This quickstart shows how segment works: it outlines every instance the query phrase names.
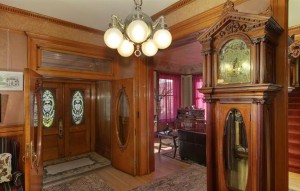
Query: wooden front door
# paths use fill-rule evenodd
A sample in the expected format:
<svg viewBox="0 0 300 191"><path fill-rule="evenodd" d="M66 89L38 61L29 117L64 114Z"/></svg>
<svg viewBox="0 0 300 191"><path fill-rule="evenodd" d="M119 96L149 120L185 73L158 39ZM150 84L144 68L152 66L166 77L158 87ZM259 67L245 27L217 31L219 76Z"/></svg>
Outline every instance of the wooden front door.
<svg viewBox="0 0 300 191"><path fill-rule="evenodd" d="M25 154L23 158L25 161L25 190L36 191L41 190L42 186L43 174L43 158L41 150L42 150L42 134L41 113L41 97L42 79L40 75L29 69L24 69L24 89L25 121L25 127L24 131L25 145Z"/></svg>
<svg viewBox="0 0 300 191"><path fill-rule="evenodd" d="M136 175L136 162L135 139L135 133L134 121L135 117L134 113L133 84L133 79L124 79L113 82L113 94L114 96L112 120L112 161L112 166L122 171L132 175Z"/></svg>
<svg viewBox="0 0 300 191"><path fill-rule="evenodd" d="M42 99L43 117L43 149L44 161L51 160L63 157L78 155L90 151L90 130L91 122L90 107L91 109L90 100L90 91L91 87L90 83L57 82L49 81L45 81L43 87Z"/></svg>

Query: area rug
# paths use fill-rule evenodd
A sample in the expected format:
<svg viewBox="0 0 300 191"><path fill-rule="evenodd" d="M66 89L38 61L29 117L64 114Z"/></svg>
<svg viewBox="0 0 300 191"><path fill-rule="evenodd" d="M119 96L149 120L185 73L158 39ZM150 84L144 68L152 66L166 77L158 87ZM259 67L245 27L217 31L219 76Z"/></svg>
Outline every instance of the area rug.
<svg viewBox="0 0 300 191"><path fill-rule="evenodd" d="M101 156L94 152L90 152L92 153L88 153L72 157L65 158L51 161L48 161L44 163L43 181L43 187L45 188L51 185L57 184L77 178L85 173L101 168L107 166L111 164L109 160Z"/></svg>
<svg viewBox="0 0 300 191"><path fill-rule="evenodd" d="M175 158L173 157L174 155L174 150L172 150L170 151L161 153L161 155L171 158L171 159L176 159L176 160L190 164L195 163L194 161L186 159L181 159L180 154L179 156L179 152L178 149L175 155Z"/></svg>
<svg viewBox="0 0 300 191"><path fill-rule="evenodd" d="M101 179L95 174L90 174L86 176L84 176L75 180L70 181L65 183L54 186L51 186L47 188L43 189L43 191L114 191L114 189L112 188Z"/></svg>
<svg viewBox="0 0 300 191"><path fill-rule="evenodd" d="M188 167L182 170L180 170L170 175L157 179L150 183L133 189L132 191L170 191L168 190L177 191L206 191L207 189L207 185L206 180L207 182L206 173L206 167L197 164L193 164Z"/></svg>

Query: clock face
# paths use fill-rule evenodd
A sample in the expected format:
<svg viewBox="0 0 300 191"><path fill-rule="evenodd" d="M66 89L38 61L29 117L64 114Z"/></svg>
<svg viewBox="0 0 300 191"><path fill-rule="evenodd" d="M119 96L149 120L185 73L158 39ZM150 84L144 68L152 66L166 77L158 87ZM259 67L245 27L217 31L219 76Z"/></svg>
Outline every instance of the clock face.
<svg viewBox="0 0 300 191"><path fill-rule="evenodd" d="M243 40L237 39L233 39L226 43L222 48L219 53L218 68L218 74L217 83L220 84L244 83L250 83L250 48L248 48L246 44Z"/></svg>

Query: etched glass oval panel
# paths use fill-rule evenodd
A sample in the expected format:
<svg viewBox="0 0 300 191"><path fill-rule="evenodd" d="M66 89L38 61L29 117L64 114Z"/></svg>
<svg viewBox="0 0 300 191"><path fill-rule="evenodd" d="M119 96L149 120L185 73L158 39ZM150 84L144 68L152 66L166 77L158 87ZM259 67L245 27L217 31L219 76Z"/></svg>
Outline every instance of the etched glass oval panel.
<svg viewBox="0 0 300 191"><path fill-rule="evenodd" d="M43 92L42 99L42 110L43 126L47 128L49 128L53 125L55 116L55 99L53 94L52 91L48 90L46 90Z"/></svg>
<svg viewBox="0 0 300 191"><path fill-rule="evenodd" d="M72 97L72 104L71 102L72 115L73 123L77 125L81 124L83 120L84 112L84 102L83 95L81 91L75 91Z"/></svg>
<svg viewBox="0 0 300 191"><path fill-rule="evenodd" d="M129 105L128 98L127 96L124 88L123 87L120 91L118 105L117 117L118 115L117 124L117 132L119 141L122 146L123 146L126 144L129 132Z"/></svg>

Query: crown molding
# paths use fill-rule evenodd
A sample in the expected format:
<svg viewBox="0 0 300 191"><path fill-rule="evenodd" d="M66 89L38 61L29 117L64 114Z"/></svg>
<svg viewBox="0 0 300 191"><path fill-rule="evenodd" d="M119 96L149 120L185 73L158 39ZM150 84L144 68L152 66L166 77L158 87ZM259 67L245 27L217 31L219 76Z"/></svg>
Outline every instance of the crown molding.
<svg viewBox="0 0 300 191"><path fill-rule="evenodd" d="M297 33L299 34L300 32L300 25L296 25L298 26L289 27L288 32L290 35Z"/></svg>
<svg viewBox="0 0 300 191"><path fill-rule="evenodd" d="M21 9L3 4L0 3L0 11L4 11L13 13L33 18L41 19L57 24L67 27L68 27L81 30L88 32L97 34L102 35L104 35L104 31L99 30L88 27L70 22L44 15Z"/></svg>
<svg viewBox="0 0 300 191"><path fill-rule="evenodd" d="M168 7L161 11L157 13L152 16L151 15L152 20L156 20L158 18L162 15L166 15L179 9L194 1L197 1L195 0L179 0L179 1Z"/></svg>
<svg viewBox="0 0 300 191"><path fill-rule="evenodd" d="M220 4L220 5L196 15L188 19L171 26L169 28L170 31L174 40L178 39L190 34L204 29L208 27L214 23L221 15L223 11L223 8L224 4ZM234 2L235 6L245 2L248 0L237 0L235 1Z"/></svg>

